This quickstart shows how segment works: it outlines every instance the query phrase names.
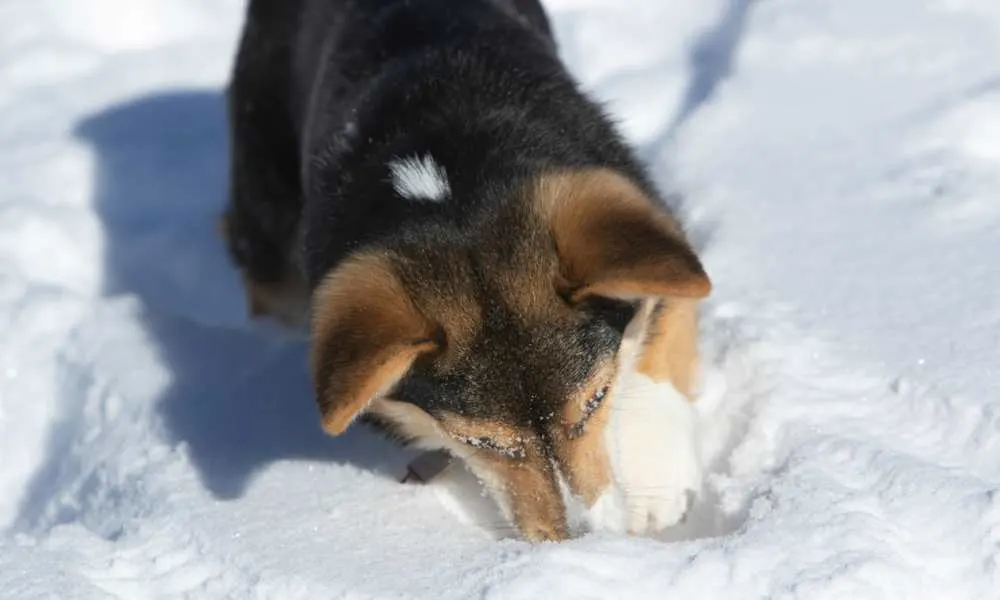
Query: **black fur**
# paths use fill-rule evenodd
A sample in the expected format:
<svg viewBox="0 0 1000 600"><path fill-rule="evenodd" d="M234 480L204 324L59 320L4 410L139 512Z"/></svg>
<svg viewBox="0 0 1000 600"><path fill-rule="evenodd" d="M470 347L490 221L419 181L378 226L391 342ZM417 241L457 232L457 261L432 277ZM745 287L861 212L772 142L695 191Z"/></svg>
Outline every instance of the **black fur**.
<svg viewBox="0 0 1000 600"><path fill-rule="evenodd" d="M304 232L302 265L312 286L350 251L395 232L417 219L450 220L484 209L481 190L555 166L605 165L614 167L644 182L633 156L597 106L581 94L559 60L544 11L536 0L252 0L229 92L233 165L230 237L248 242L234 245L234 260L258 279L273 281L295 253L297 226L302 215L311 226ZM448 171L455 201L440 206L400 202L388 183L387 164L392 157L428 152Z"/></svg>
<svg viewBox="0 0 1000 600"><path fill-rule="evenodd" d="M609 167L630 177L652 197L657 196L631 152L597 104L584 96L559 59L547 17L537 0L252 0L229 94L233 149L232 199L229 214L234 260L253 277L273 282L289 269L303 268L311 288L351 252L378 243L424 265L442 264L441 269L475 265L483 255L502 265L524 251L522 224L514 198L539 172L566 167ZM573 384L583 379L596 360L613 356L632 308L609 302L595 305L542 332L515 324L502 305L491 308L473 352L479 357L454 373L440 374L430 365L418 365L397 394L434 413L435 407L527 423L548 418ZM415 202L399 198L392 187L388 164L395 158L428 154L448 173L451 193L446 203ZM485 285L480 301L489 306L491 293ZM411 288L428 283L410 280Z"/></svg>

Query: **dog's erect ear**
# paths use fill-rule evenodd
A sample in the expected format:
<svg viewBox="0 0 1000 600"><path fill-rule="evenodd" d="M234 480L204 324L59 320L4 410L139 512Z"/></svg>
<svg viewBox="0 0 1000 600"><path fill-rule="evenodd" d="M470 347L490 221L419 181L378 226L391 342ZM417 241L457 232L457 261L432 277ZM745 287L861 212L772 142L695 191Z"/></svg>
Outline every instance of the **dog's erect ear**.
<svg viewBox="0 0 1000 600"><path fill-rule="evenodd" d="M603 168L546 175L540 179L536 191L536 204L549 224L569 291L574 299L595 295L627 299L655 296L699 299L710 294L711 283L695 253L686 240L679 226L638 187L623 175Z"/></svg>
<svg viewBox="0 0 1000 600"><path fill-rule="evenodd" d="M372 253L353 256L333 270L317 288L313 296L313 315L311 329L311 365L317 401L321 411L323 428L332 435L341 434L372 400L388 392L404 376L418 356L435 348L434 329L414 305L387 256Z"/></svg>

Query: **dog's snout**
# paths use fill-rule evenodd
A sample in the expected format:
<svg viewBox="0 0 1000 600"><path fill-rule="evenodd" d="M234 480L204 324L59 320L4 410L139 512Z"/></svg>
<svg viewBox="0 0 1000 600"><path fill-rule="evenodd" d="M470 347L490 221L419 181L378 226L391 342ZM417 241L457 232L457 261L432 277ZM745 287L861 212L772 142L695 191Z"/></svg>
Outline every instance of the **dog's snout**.
<svg viewBox="0 0 1000 600"><path fill-rule="evenodd" d="M524 530L525 537L528 541L537 542L541 542L550 541L555 542L568 540L570 536L568 529L565 523L554 523L547 526L535 526Z"/></svg>

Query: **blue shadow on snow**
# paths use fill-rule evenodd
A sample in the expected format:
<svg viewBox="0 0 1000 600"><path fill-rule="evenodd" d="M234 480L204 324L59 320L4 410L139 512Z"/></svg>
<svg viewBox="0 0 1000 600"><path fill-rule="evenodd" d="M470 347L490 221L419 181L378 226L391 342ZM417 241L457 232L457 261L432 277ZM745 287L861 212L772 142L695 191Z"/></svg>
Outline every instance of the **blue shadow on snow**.
<svg viewBox="0 0 1000 600"><path fill-rule="evenodd" d="M366 468L386 467L396 453L391 445L361 428L335 440L322 433L308 377L305 347L300 341L277 340L256 333L248 326L237 277L215 232L215 223L225 201L228 153L223 94L213 91L180 91L146 96L99 112L80 122L75 134L94 148L98 162L94 204L105 230L105 294L110 297L125 294L138 296L146 307L144 327L173 379L157 405L172 441L185 444L205 486L219 499L240 497L254 472L276 459L308 459L353 463Z"/></svg>

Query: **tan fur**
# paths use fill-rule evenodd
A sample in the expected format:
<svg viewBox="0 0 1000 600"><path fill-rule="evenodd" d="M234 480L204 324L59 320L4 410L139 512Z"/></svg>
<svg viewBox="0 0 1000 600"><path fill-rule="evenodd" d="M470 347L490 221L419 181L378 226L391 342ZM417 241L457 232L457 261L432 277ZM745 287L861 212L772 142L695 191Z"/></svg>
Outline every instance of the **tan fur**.
<svg viewBox="0 0 1000 600"><path fill-rule="evenodd" d="M710 294L711 285L695 255L685 241L677 223L653 205L653 201L624 176L607 169L592 169L545 175L539 179L535 190L536 206L544 220L550 223L565 276L576 299L589 294L624 297L663 296L701 298Z"/></svg>
<svg viewBox="0 0 1000 600"><path fill-rule="evenodd" d="M529 237L507 262L490 265L499 289L507 305L516 308L517 312L525 322L548 322L561 318L561 313L566 310L566 304L554 293L559 291L556 286L560 273L558 258L553 252L547 251L551 244L544 227L536 227L521 234Z"/></svg>
<svg viewBox="0 0 1000 600"><path fill-rule="evenodd" d="M582 500L587 507L592 506L612 483L611 467L605 440L605 431L610 415L610 404L614 399L609 397L601 408L591 415L581 433L576 436L554 436L553 444L559 461L563 467L570 488L574 494ZM576 421L566 427L572 427Z"/></svg>
<svg viewBox="0 0 1000 600"><path fill-rule="evenodd" d="M569 535L563 502L553 473L545 458L538 454L533 454L518 462L505 461L479 456L469 459L475 470L478 463L485 463L479 469L489 469L505 488L500 492L505 494L510 505L515 523L525 538L531 541L558 541L567 539Z"/></svg>
<svg viewBox="0 0 1000 600"><path fill-rule="evenodd" d="M420 312L440 330L444 343L435 356L435 362L443 368L451 367L454 361L467 351L469 345L477 334L482 322L481 306L475 295L475 289L468 283L476 278L467 262L438 257L417 263L412 258L393 256L397 273L409 276L397 278L400 288L405 290L412 305L419 308Z"/></svg>
<svg viewBox="0 0 1000 600"><path fill-rule="evenodd" d="M388 420L393 423L399 428L402 435L415 441L418 446L431 448L448 447L447 439L448 435L439 422L426 412L412 404L398 401L387 398L376 398L369 406L368 411Z"/></svg>
<svg viewBox="0 0 1000 600"><path fill-rule="evenodd" d="M519 463L520 459L510 460L501 455L490 455L490 450L476 449L460 442L460 438L487 438L507 447L524 451L526 457L531 455L535 433L508 426L502 423L478 421L457 415L444 415L440 421L409 403L380 398L372 402L368 410L396 424L403 435L416 441L417 446L431 448L447 448L455 455L478 461L480 468L490 469L504 484L505 491L517 490L520 497L548 496L549 492L539 489L525 489L517 486L531 482L548 481L533 475L527 478L520 476L521 470L511 465ZM590 416L578 435L572 435L570 431L584 419L584 406L597 390L610 383L613 378L613 371L607 368L567 404L563 421L555 432L553 443L571 489L589 508L611 484L611 471L604 440L604 429L608 421L610 398ZM519 513L532 521L531 511L522 506Z"/></svg>
<svg viewBox="0 0 1000 600"><path fill-rule="evenodd" d="M342 262L317 288L313 296L312 347L311 360L324 427L331 434L340 434L360 412L367 410L396 425L400 433L425 448L442 448L462 459L506 505L519 530L530 540L556 540L568 537L565 509L551 455L574 495L591 507L612 484L612 471L604 436L614 404L614 390L583 424L587 402L616 376L613 363L601 366L569 396L542 436L535 425L489 421L450 413L434 416L415 406L385 396L420 356L427 353L431 372L444 372L466 360L485 329L480 282L490 282L490 293L528 329L579 319L574 304L594 295L661 302L651 317L637 369L656 381L670 381L683 394L690 396L697 367L696 301L709 293L712 285L676 222L628 178L609 170L591 169L545 175L529 190L528 201L535 220L520 231L521 243L497 245L505 260L490 261L492 240L483 239L481 262L436 260L425 263L369 249Z"/></svg>
<svg viewBox="0 0 1000 600"><path fill-rule="evenodd" d="M568 537L565 509L551 465L540 449L536 435L528 430L523 430L500 423L468 419L458 415L447 415L441 420L451 435L460 438L487 438L518 452L516 457L486 448L477 448L461 443L455 450L479 475L488 474L483 480L499 496L506 499L515 524L529 541L562 540Z"/></svg>
<svg viewBox="0 0 1000 600"><path fill-rule="evenodd" d="M468 438L488 438L506 447L513 448L520 448L531 442L536 437L533 432L500 422L467 418L460 415L450 413L442 416L441 421L445 428L454 436Z"/></svg>
<svg viewBox="0 0 1000 600"><path fill-rule="evenodd" d="M669 299L661 303L660 307L652 316L647 332L644 346L637 370L657 382L669 382L684 396L692 400L694 381L698 371L698 334L697 307L695 301L684 299Z"/></svg>
<svg viewBox="0 0 1000 600"><path fill-rule="evenodd" d="M606 446L604 433L609 419L612 401L611 390L599 407L587 417L586 404L601 388L610 387L614 379L615 371L612 365L605 365L575 394L569 398L563 411L561 427L554 429L552 443L570 488L588 507L592 506L611 483L611 469Z"/></svg>
<svg viewBox="0 0 1000 600"><path fill-rule="evenodd" d="M537 186L538 205L551 221L556 242L566 267L566 278L573 287L571 297L577 300L591 294L622 298L657 297L666 299L652 319L638 370L658 382L669 381L685 396L690 398L697 369L697 324L696 301L710 294L711 284L674 220L654 207L651 200L627 178L608 170L592 170L544 176ZM632 233L619 241L607 237L625 229ZM649 259L629 262L619 257L632 254Z"/></svg>
<svg viewBox="0 0 1000 600"><path fill-rule="evenodd" d="M318 287L314 295L311 360L318 401L322 412L324 429L334 435L340 434L370 401L389 390L421 353L432 351L436 347L431 326L414 306L386 256L371 252L357 255L347 260L330 274Z"/></svg>
<svg viewBox="0 0 1000 600"><path fill-rule="evenodd" d="M481 308L464 290L432 290L420 295L420 305L429 315L433 315L434 321L441 327L447 341L438 358L442 366L446 367L462 353L466 351L468 345L476 333L481 323Z"/></svg>
<svg viewBox="0 0 1000 600"><path fill-rule="evenodd" d="M368 410L392 421L400 427L403 434L417 440L418 445L428 447L442 447L465 460L474 472L484 475L484 483L508 502L512 516L519 530L531 541L562 540L568 537L563 504L551 468L539 450L533 433L508 426L502 423L480 421L450 414L445 416L439 421L413 405L381 397L373 402ZM487 438L505 446L518 449L524 453L515 458L487 449L474 447L462 442L461 438Z"/></svg>

